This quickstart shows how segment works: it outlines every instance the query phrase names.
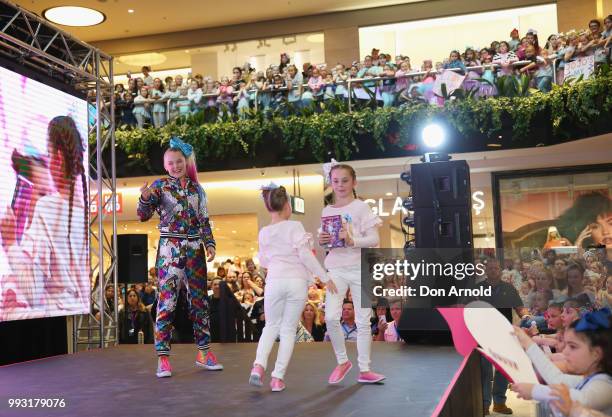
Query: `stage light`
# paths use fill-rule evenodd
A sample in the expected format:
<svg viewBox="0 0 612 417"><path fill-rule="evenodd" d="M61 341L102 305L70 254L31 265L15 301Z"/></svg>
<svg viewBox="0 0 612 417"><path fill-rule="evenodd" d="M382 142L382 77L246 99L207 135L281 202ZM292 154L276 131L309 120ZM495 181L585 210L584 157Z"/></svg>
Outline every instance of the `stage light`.
<svg viewBox="0 0 612 417"><path fill-rule="evenodd" d="M444 143L446 134L442 126L432 123L425 126L422 131L422 138L424 145L430 148L434 149L440 147Z"/></svg>
<svg viewBox="0 0 612 417"><path fill-rule="evenodd" d="M43 11L43 16L48 20L59 25L81 27L97 25L105 21L106 17L103 13L97 10L85 7L71 6L60 6L50 8Z"/></svg>

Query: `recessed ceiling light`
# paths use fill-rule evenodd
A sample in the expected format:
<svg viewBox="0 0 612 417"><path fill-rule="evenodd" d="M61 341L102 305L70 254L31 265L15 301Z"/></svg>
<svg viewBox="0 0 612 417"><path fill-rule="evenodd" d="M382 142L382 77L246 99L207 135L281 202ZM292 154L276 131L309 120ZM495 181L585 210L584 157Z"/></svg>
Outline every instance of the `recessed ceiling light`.
<svg viewBox="0 0 612 417"><path fill-rule="evenodd" d="M232 233L235 234L238 232L234 230L233 231L232 229Z"/></svg>
<svg viewBox="0 0 612 417"><path fill-rule="evenodd" d="M97 25L105 21L106 17L103 13L97 10L85 7L71 6L60 6L47 9L43 12L43 16L48 20L59 25L81 27Z"/></svg>
<svg viewBox="0 0 612 417"><path fill-rule="evenodd" d="M394 194L390 192L388 192L384 195L388 196L392 196Z"/></svg>
<svg viewBox="0 0 612 417"><path fill-rule="evenodd" d="M131 13L129 14L134 13L134 10L132 9L128 9L128 13Z"/></svg>

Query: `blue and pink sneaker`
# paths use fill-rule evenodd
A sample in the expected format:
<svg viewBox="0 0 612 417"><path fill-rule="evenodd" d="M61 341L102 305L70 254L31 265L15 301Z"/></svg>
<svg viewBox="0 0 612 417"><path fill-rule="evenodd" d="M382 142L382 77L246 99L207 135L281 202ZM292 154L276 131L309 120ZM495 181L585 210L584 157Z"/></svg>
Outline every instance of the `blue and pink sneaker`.
<svg viewBox="0 0 612 417"><path fill-rule="evenodd" d="M223 365L219 363L215 355L209 350L205 355L202 350L198 350L195 363L196 365L205 369L214 371L223 370Z"/></svg>

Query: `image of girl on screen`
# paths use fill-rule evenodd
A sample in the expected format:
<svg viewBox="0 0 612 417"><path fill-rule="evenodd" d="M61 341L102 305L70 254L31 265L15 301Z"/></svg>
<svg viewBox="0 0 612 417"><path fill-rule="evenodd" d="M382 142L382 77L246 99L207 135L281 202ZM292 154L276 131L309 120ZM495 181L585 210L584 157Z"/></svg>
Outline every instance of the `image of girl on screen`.
<svg viewBox="0 0 612 417"><path fill-rule="evenodd" d="M587 248L590 246L598 246L602 245L612 249L612 201L606 194L599 192L592 192L578 197L572 206L565 211L557 220L556 225L563 236L574 242L574 245L580 248Z"/></svg>
<svg viewBox="0 0 612 417"><path fill-rule="evenodd" d="M34 317L68 315L89 312L89 270L87 246L88 219L87 214L87 188L84 159L84 143L72 118L67 116L58 116L50 120L47 131L47 164L51 180L51 186L46 194L39 198L31 208L32 212L30 224L24 230L20 240L15 239L16 218L12 208L8 207L2 223L2 240L12 272L4 277L0 285L0 320L14 320Z"/></svg>

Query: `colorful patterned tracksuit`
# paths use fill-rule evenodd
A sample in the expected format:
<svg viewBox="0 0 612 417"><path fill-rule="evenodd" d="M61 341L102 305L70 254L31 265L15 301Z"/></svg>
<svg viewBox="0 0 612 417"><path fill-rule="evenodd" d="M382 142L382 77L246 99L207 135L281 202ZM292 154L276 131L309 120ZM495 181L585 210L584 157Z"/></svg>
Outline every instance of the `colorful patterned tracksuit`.
<svg viewBox="0 0 612 417"><path fill-rule="evenodd" d="M156 210L160 217L159 229L160 235L156 265L158 276L158 301L155 334L155 348L158 355L168 355L170 351L172 324L178 296L181 287L186 288L187 296L196 344L200 350L207 351L210 343L209 314L207 287L206 253L204 247L216 247L210 224L207 210L206 195L201 187L187 178L183 187L180 180L172 177L166 177L155 181L151 186L151 197L147 200L139 199L137 211L140 221L148 221Z"/></svg>

